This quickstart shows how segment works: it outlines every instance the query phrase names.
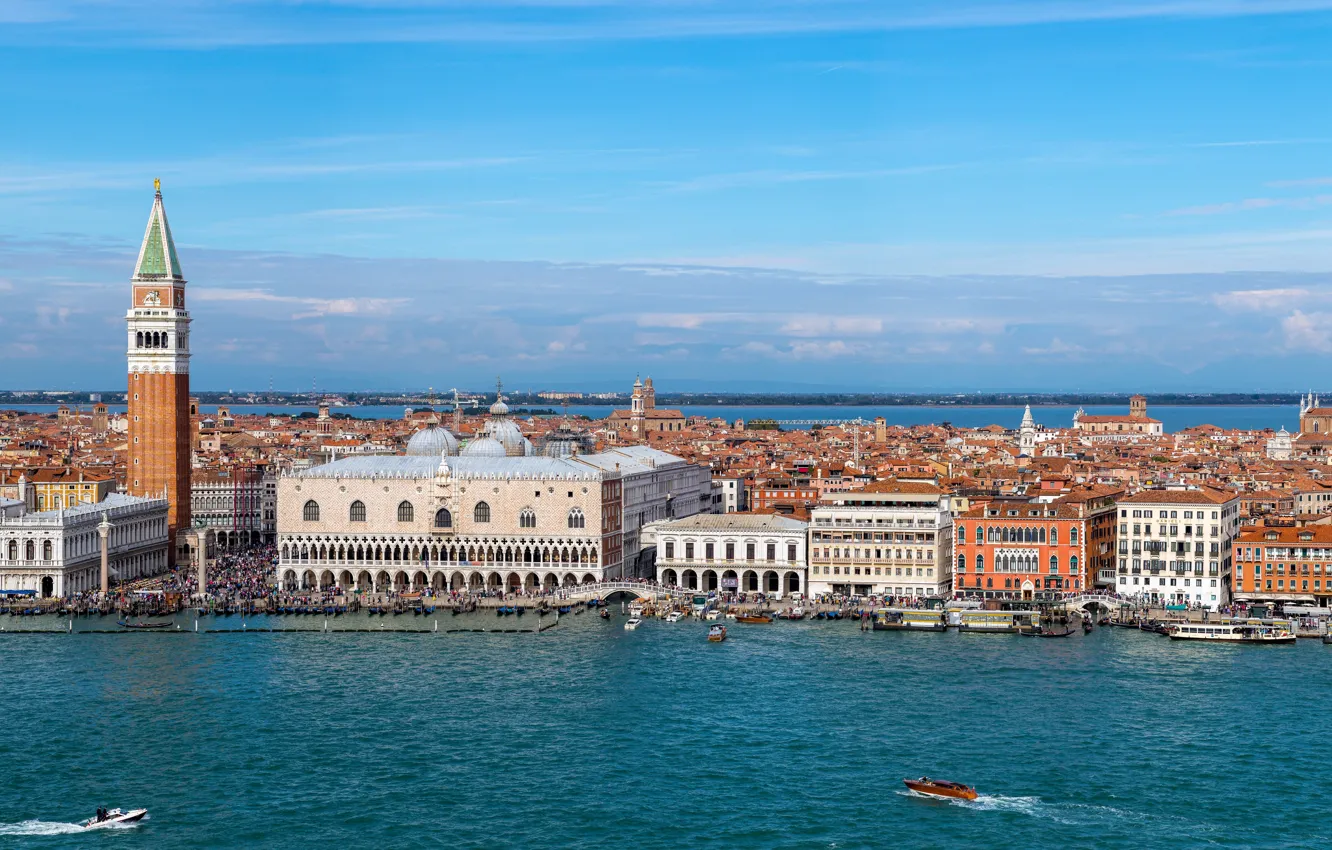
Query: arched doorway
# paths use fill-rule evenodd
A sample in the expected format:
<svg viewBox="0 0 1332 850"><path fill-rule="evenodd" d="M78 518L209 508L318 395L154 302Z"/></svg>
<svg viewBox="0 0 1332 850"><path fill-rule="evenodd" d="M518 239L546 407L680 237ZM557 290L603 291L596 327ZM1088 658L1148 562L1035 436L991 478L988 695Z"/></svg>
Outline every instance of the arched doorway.
<svg viewBox="0 0 1332 850"><path fill-rule="evenodd" d="M48 598L54 596L54 579L50 576L46 576L42 578L41 587L41 595Z"/></svg>
<svg viewBox="0 0 1332 850"><path fill-rule="evenodd" d="M1023 582L1021 586L1022 600L1032 600L1034 595L1034 586L1032 581L1028 579Z"/></svg>

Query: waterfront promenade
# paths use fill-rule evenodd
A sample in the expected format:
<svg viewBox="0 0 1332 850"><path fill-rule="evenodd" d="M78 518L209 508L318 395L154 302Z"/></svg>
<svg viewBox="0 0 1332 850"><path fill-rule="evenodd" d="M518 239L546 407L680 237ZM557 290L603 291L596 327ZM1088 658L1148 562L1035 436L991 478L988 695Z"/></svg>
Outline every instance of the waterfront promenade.
<svg viewBox="0 0 1332 850"><path fill-rule="evenodd" d="M650 621L632 632L584 613L541 635L283 634L7 640L0 684L11 726L40 732L0 746L0 844L27 848L70 847L71 835L40 835L106 804L147 806L152 818L125 840L139 848L266 848L286 845L502 847L717 847L732 850L878 846L1022 848L1261 847L1320 848L1330 841L1321 801L1291 768L1293 754L1318 751L1321 733L1299 718L1332 695L1332 682L1316 674L1332 650L1315 641L1282 647L1199 646L1123 629L1101 629L1065 640L1039 641L1012 635L861 633L853 622L735 625L726 643L708 644L703 623ZM903 793L901 778L925 774L967 781L983 794L974 807L916 799ZM1235 782L1257 775L1265 782L1237 799ZM1270 682L1301 682L1300 700ZM475 617L480 626L502 621L491 614Z"/></svg>

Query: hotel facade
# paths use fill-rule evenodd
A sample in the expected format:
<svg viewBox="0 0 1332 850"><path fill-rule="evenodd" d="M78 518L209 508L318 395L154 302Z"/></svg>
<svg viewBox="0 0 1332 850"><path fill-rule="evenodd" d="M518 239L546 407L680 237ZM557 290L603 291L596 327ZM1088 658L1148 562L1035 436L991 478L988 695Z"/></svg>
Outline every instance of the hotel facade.
<svg viewBox="0 0 1332 850"><path fill-rule="evenodd" d="M876 595L913 598L942 597L950 594L952 581L953 523L949 497L938 487L928 483L891 481L874 482L859 490L828 495L810 511L809 550L809 588L812 595L831 593L860 596Z"/></svg>

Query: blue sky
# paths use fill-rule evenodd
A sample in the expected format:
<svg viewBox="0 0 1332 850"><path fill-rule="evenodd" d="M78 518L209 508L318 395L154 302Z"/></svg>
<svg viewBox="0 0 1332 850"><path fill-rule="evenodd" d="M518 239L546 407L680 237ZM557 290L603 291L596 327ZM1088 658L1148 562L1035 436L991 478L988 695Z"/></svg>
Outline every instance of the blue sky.
<svg viewBox="0 0 1332 850"><path fill-rule="evenodd" d="M641 370L665 388L1068 389L1296 389L1320 383L1332 338L1332 0L883 1L355 0L304 2L0 0L0 320L1 388L117 386L123 380L122 325L130 268L151 200L151 178L159 175L192 292L196 387L289 386L485 386L496 372L535 388L620 386Z"/></svg>

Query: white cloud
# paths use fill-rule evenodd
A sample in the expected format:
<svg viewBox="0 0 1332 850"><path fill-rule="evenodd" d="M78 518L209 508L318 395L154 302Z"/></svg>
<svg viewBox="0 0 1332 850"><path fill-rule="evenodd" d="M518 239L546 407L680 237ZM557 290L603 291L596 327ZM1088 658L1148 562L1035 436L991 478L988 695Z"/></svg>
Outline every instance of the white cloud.
<svg viewBox="0 0 1332 850"><path fill-rule="evenodd" d="M1049 345L1044 347L1023 347L1022 352L1027 355L1048 356L1064 356L1081 354L1086 352L1085 348L1076 344L1067 343L1055 336L1051 341Z"/></svg>
<svg viewBox="0 0 1332 850"><path fill-rule="evenodd" d="M1287 349L1311 351L1321 353L1332 353L1332 314L1321 312L1306 313L1297 310L1281 321L1281 329Z"/></svg>
<svg viewBox="0 0 1332 850"><path fill-rule="evenodd" d="M872 335L881 333L883 329L883 321L879 318L863 316L843 316L807 315L790 318L780 329L781 333L793 336L821 336L833 334L840 335Z"/></svg>
<svg viewBox="0 0 1332 850"><path fill-rule="evenodd" d="M189 296L193 301L238 302L258 302L299 305L309 309L291 314L292 320L331 315L350 316L387 316L393 314L396 309L410 302L409 298L366 298L358 297L336 298L319 298L276 295L268 291L259 289L234 289L201 287L192 291Z"/></svg>
<svg viewBox="0 0 1332 850"><path fill-rule="evenodd" d="M1243 312L1252 311L1285 311L1295 304L1303 303L1315 297L1325 299L1329 296L1320 292L1317 296L1308 288L1272 288L1267 289L1239 290L1221 293L1214 297L1215 302L1224 309Z"/></svg>

